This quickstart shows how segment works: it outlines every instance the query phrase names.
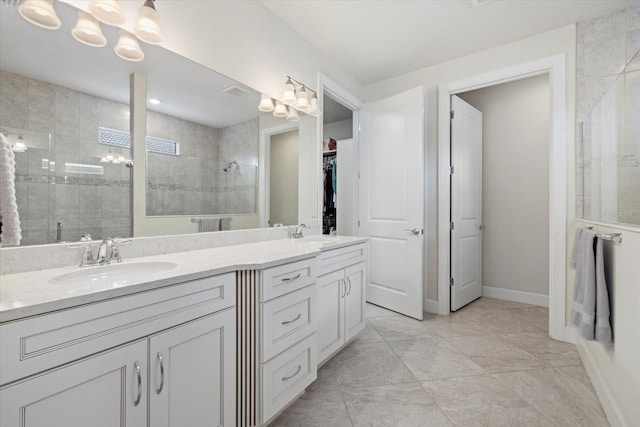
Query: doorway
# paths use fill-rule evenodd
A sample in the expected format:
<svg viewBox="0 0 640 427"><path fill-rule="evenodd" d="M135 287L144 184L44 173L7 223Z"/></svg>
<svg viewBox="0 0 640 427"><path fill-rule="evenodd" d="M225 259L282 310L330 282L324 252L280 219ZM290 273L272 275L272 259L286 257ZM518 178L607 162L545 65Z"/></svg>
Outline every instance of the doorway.
<svg viewBox="0 0 640 427"><path fill-rule="evenodd" d="M288 225L298 224L298 179L299 135L298 129L271 135L269 146L269 210L268 223L271 227L277 224Z"/></svg>
<svg viewBox="0 0 640 427"><path fill-rule="evenodd" d="M455 311L475 298L482 296L533 305L548 307L549 189L549 85L547 73L462 93L452 96L452 162L454 169L452 176L452 222L456 225L452 232L452 276L457 279L451 289L451 310ZM478 125L472 133L472 116L477 118ZM460 218L460 204L465 208L464 218Z"/></svg>
<svg viewBox="0 0 640 427"><path fill-rule="evenodd" d="M549 144L549 272L548 276L549 290L549 332L552 338L568 341L572 339L570 333L565 327L566 227L566 188L567 182L566 159L567 134L566 127L566 82L565 55L559 55L445 84L439 86L438 149L438 211L438 314L450 314L450 285L451 247L450 240L451 194L449 180L451 162L450 141L450 127L451 95L457 94L537 75L545 74L549 76L550 117Z"/></svg>

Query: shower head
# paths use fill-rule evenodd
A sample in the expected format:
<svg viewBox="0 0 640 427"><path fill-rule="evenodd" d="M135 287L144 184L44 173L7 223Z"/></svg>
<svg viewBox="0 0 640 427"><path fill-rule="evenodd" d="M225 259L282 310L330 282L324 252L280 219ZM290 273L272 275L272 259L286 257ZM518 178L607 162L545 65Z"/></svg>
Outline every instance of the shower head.
<svg viewBox="0 0 640 427"><path fill-rule="evenodd" d="M223 169L224 172L228 172L232 167L234 165L238 166L238 163L234 160L235 161L228 162L226 166Z"/></svg>

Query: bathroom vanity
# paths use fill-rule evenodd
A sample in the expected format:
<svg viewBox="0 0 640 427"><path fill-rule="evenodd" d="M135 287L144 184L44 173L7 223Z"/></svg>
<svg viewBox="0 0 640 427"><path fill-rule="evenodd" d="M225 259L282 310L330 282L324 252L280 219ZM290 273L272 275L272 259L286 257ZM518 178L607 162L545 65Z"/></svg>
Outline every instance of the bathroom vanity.
<svg viewBox="0 0 640 427"><path fill-rule="evenodd" d="M61 425L70 426L135 426L192 425L257 426L266 424L291 403L316 379L318 363L328 358L365 327L366 238L312 236L304 239L287 239L136 258L111 266L81 269L73 267L3 275L0 284L0 425L13 426Z"/></svg>

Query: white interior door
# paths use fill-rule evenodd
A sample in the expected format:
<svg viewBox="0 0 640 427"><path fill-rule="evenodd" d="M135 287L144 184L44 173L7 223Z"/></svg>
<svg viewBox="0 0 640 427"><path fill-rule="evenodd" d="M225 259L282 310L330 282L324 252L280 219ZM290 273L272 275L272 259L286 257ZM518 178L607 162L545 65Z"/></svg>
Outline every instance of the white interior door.
<svg viewBox="0 0 640 427"><path fill-rule="evenodd" d="M451 277L452 281L451 292L451 310L455 311L482 295L482 113L458 97L452 95L451 104L453 113L451 123L451 160L452 164L451 185Z"/></svg>
<svg viewBox="0 0 640 427"><path fill-rule="evenodd" d="M360 115L360 172L359 189L360 205L359 216L360 222L359 235L369 237L370 257L370 273L366 291L367 301L418 319L423 319L424 207L424 109L425 95L423 87L419 87L391 97L364 105Z"/></svg>
<svg viewBox="0 0 640 427"><path fill-rule="evenodd" d="M353 227L354 209L354 188L355 178L354 171L355 167L354 163L353 138L338 141L337 146L337 185L340 190L336 192L337 198L336 221L337 234L349 236L354 235Z"/></svg>

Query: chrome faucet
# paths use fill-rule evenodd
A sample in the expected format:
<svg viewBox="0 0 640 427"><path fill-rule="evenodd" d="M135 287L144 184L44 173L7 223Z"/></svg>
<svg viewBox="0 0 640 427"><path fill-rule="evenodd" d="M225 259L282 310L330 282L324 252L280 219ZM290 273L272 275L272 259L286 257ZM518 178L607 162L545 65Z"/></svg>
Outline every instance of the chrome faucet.
<svg viewBox="0 0 640 427"><path fill-rule="evenodd" d="M120 239L104 238L100 243L95 259L92 252L91 244L85 242L67 245L71 248L83 247L84 251L80 267L84 267L109 264L112 262L122 262L122 259L120 255L118 245L121 243L131 242L131 239Z"/></svg>
<svg viewBox="0 0 640 427"><path fill-rule="evenodd" d="M295 232L291 232L291 229L290 232L291 238L293 238L295 239L304 237L303 234L302 230L305 228L309 229L310 227L309 225L302 223L296 227Z"/></svg>
<svg viewBox="0 0 640 427"><path fill-rule="evenodd" d="M102 265L103 264L108 264L112 260L113 248L115 244L114 240L110 238L105 238L101 241L96 258L97 263Z"/></svg>

